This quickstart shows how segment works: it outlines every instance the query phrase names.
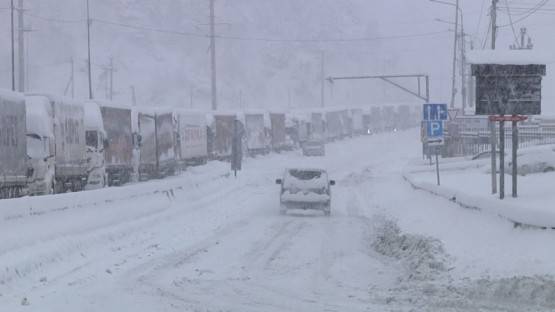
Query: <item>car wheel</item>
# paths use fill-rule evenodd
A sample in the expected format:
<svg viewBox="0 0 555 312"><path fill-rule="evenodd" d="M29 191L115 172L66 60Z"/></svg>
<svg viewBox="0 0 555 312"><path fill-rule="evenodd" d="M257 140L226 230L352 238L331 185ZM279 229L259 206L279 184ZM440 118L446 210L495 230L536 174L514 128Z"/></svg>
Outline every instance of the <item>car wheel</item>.
<svg viewBox="0 0 555 312"><path fill-rule="evenodd" d="M551 167L546 167L548 168L544 169L543 173L544 171L544 173L553 172L555 171L555 168Z"/></svg>

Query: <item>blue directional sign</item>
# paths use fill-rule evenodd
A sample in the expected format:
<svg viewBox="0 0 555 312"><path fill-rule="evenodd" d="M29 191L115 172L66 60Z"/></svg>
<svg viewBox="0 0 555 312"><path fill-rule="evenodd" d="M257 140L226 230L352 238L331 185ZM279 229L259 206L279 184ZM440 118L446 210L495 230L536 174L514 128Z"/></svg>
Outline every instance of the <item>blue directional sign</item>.
<svg viewBox="0 0 555 312"><path fill-rule="evenodd" d="M447 104L424 104L423 107L423 120L426 121L441 121L448 120L449 115L448 112Z"/></svg>

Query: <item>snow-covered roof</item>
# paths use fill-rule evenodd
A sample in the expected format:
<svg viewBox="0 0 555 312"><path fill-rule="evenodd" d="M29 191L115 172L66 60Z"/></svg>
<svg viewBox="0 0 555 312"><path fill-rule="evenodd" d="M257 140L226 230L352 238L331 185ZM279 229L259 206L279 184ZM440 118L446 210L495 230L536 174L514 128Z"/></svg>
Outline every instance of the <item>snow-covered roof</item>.
<svg viewBox="0 0 555 312"><path fill-rule="evenodd" d="M51 138L54 137L53 128L52 124L49 119L51 112L49 112L50 108L50 104L48 99L44 97L37 97L28 97L25 99L26 103L26 115L27 133L37 134L43 137L47 137Z"/></svg>
<svg viewBox="0 0 555 312"><path fill-rule="evenodd" d="M102 117L100 107L97 103L93 102L87 102L83 104L84 110L84 121L86 130L95 130L100 131L104 133L104 126Z"/></svg>
<svg viewBox="0 0 555 312"><path fill-rule="evenodd" d="M124 109L131 109L131 106L123 103L117 102L118 103L114 102L105 100L99 100L96 99L92 100L87 100L87 102L92 102L96 103L101 107L106 107Z"/></svg>
<svg viewBox="0 0 555 312"><path fill-rule="evenodd" d="M542 53L535 50L475 50L467 52L467 60L469 64L486 64L509 65L533 65L550 63L548 55Z"/></svg>

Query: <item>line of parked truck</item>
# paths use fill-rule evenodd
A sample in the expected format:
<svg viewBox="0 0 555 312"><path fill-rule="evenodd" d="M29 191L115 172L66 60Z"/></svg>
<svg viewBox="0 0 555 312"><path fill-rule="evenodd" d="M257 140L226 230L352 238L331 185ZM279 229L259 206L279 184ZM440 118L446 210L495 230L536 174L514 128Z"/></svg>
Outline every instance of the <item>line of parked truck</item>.
<svg viewBox="0 0 555 312"><path fill-rule="evenodd" d="M209 160L230 160L234 133L241 133L244 152L250 156L295 149L308 140L331 141L355 135L369 134L418 126L420 110L407 105L378 107L369 109L349 108L317 109L282 112L276 111L208 112L171 108L132 107L105 101L93 100L78 101L46 94L23 94L0 90L0 198L54 194L121 185L133 181L141 181L168 176L192 166L204 164ZM235 129L236 125L240 125L240 130Z"/></svg>

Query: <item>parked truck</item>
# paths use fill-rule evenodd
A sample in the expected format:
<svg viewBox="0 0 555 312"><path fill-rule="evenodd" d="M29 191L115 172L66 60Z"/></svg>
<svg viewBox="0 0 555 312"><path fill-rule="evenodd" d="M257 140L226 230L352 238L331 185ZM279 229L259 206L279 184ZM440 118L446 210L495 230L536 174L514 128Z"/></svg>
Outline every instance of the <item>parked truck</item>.
<svg viewBox="0 0 555 312"><path fill-rule="evenodd" d="M333 141L339 139L343 136L343 130L342 111L328 111L325 115L326 119L327 131L327 137L329 141Z"/></svg>
<svg viewBox="0 0 555 312"><path fill-rule="evenodd" d="M383 118L383 112L382 107L378 106L375 106L371 108L370 117L370 128L372 133L379 133L385 130L385 122Z"/></svg>
<svg viewBox="0 0 555 312"><path fill-rule="evenodd" d="M26 110L24 97L20 94L8 91L0 91L0 199L11 198L22 196L25 192L28 180L32 174L32 169L29 169L27 160L26 131Z"/></svg>
<svg viewBox="0 0 555 312"><path fill-rule="evenodd" d="M407 129L411 127L411 113L410 106L406 105L399 105L397 108L397 128L403 130Z"/></svg>
<svg viewBox="0 0 555 312"><path fill-rule="evenodd" d="M87 173L87 180L85 189L89 190L102 188L106 186L107 182L104 151L107 144L105 129L100 107L96 102L85 102L83 106L84 110L85 141L86 145Z"/></svg>
<svg viewBox="0 0 555 312"><path fill-rule="evenodd" d="M291 139L289 139L287 134L286 127L286 118L284 113L270 113L271 133L270 132L271 141L271 145L273 150L279 152L279 151L288 150L292 149L292 144Z"/></svg>
<svg viewBox="0 0 555 312"><path fill-rule="evenodd" d="M353 122L352 118L351 113L350 111L345 109L346 110L342 110L339 112L341 119L342 130L341 133L341 137L352 137L353 133Z"/></svg>
<svg viewBox="0 0 555 312"><path fill-rule="evenodd" d="M139 180L146 180L156 178L161 178L173 174L176 169L175 146L174 134L173 113L166 111L143 110L138 113L139 132L141 136L139 170Z"/></svg>
<svg viewBox="0 0 555 312"><path fill-rule="evenodd" d="M265 124L265 113L246 113L245 116L245 123L246 145L248 154L251 156L267 154L269 151L269 139L267 135Z"/></svg>
<svg viewBox="0 0 555 312"><path fill-rule="evenodd" d="M27 141L27 153L29 165L32 168L30 178L27 186L28 194L32 196L52 194L56 192L55 183L55 145L54 126L52 117L53 113L51 104L44 97L28 97L25 99L26 107Z"/></svg>
<svg viewBox="0 0 555 312"><path fill-rule="evenodd" d="M49 128L48 124L52 124L54 139L52 153L51 155L54 161L54 175L53 187L55 193L63 193L69 191L78 191L83 190L88 180L88 173L89 165L87 161L85 133L85 113L83 104L69 99L49 95L39 94L33 94L26 97L26 101L34 103L35 106L42 107L46 116L41 116L45 123L44 128ZM44 181L47 188L50 181Z"/></svg>
<svg viewBox="0 0 555 312"><path fill-rule="evenodd" d="M106 145L104 151L104 155L107 177L108 186L118 186L130 182L132 178L134 169L133 163L134 141L132 122L132 112L131 108L117 105L113 103L101 102L100 104L102 117L106 134Z"/></svg>
<svg viewBox="0 0 555 312"><path fill-rule="evenodd" d="M310 124L310 139L313 140L319 140L323 141L326 140L326 123L324 117L325 117L323 113L319 112L313 112L311 113Z"/></svg>
<svg viewBox="0 0 555 312"><path fill-rule="evenodd" d="M175 146L176 142L175 137L175 125L173 112L164 110L156 114L156 129L157 143L158 173L159 177L166 177L175 174L177 167L176 149Z"/></svg>
<svg viewBox="0 0 555 312"><path fill-rule="evenodd" d="M360 135L365 133L364 125L363 124L363 110L361 109L355 108L357 109L352 109L350 110L352 121L352 126L353 134L356 135Z"/></svg>
<svg viewBox="0 0 555 312"><path fill-rule="evenodd" d="M184 168L190 166L201 165L206 163L208 159L207 126L206 116L201 112L179 110L175 112L177 123L177 157L179 160L179 167Z"/></svg>
<svg viewBox="0 0 555 312"><path fill-rule="evenodd" d="M212 147L211 148L212 154L211 156L213 159L226 160L231 158L232 148L232 141L234 130L234 123L236 118L235 114L217 113L219 114L214 115L210 128L212 133L211 143Z"/></svg>

